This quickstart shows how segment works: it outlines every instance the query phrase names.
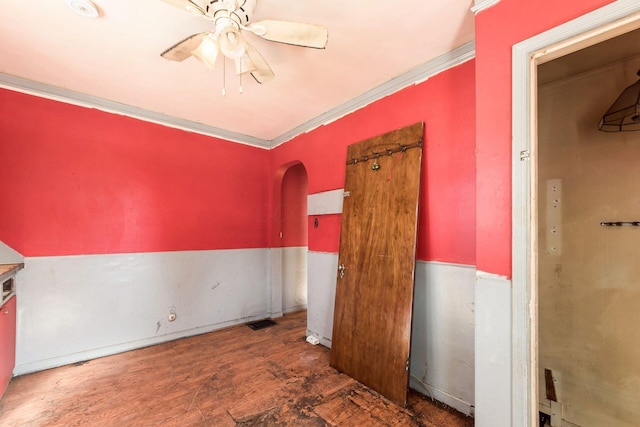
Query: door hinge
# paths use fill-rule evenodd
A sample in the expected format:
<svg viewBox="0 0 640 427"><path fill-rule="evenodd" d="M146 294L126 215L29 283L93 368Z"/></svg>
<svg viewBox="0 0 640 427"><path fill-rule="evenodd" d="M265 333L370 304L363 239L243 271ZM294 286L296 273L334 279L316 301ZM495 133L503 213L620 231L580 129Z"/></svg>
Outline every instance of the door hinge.
<svg viewBox="0 0 640 427"><path fill-rule="evenodd" d="M520 160L522 161L527 160L530 158L530 154L529 150L522 150L524 151L520 151Z"/></svg>
<svg viewBox="0 0 640 427"><path fill-rule="evenodd" d="M407 359L406 361L405 370L408 371L409 371L410 367L410 359Z"/></svg>
<svg viewBox="0 0 640 427"><path fill-rule="evenodd" d="M350 195L350 191L346 191L343 193L343 197L349 197Z"/></svg>

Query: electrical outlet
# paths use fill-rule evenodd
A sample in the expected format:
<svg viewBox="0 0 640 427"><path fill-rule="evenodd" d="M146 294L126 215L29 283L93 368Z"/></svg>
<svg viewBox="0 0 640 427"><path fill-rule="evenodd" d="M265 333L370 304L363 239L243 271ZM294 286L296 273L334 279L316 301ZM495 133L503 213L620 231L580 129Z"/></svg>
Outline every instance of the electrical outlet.
<svg viewBox="0 0 640 427"><path fill-rule="evenodd" d="M177 317L176 312L175 306L171 306L173 307L169 307L168 321L171 322L175 321Z"/></svg>
<svg viewBox="0 0 640 427"><path fill-rule="evenodd" d="M560 256L562 253L562 179L549 179L547 183L546 204L547 202L546 217L547 226L546 241L546 248L547 254L554 256Z"/></svg>

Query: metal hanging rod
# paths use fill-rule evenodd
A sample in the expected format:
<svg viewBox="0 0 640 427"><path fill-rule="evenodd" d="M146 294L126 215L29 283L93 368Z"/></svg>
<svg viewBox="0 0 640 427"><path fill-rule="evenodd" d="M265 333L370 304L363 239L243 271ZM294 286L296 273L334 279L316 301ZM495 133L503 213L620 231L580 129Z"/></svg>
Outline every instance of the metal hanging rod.
<svg viewBox="0 0 640 427"><path fill-rule="evenodd" d="M612 227L629 226L633 226L637 227L640 226L640 221L633 221L629 222L601 222L600 224L601 226Z"/></svg>
<svg viewBox="0 0 640 427"><path fill-rule="evenodd" d="M422 140L415 143L406 145L400 145L396 147L390 148L385 148L381 151L377 152L373 150L370 155L364 155L360 157L356 157L349 159L346 163L347 165L354 164L361 162L365 162L371 159L376 159L380 157L385 155L390 156L395 153L399 152L403 152L409 149L417 148L422 147Z"/></svg>

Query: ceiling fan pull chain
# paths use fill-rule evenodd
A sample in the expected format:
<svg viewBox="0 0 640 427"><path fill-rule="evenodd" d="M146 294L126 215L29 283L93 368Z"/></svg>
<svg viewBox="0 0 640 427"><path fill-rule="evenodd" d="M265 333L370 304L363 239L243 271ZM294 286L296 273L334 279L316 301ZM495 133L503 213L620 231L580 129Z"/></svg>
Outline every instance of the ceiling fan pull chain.
<svg viewBox="0 0 640 427"><path fill-rule="evenodd" d="M243 62L241 57L240 61L239 72L240 70L239 79L239 93L241 94L243 93L242 80L242 64Z"/></svg>
<svg viewBox="0 0 640 427"><path fill-rule="evenodd" d="M223 56L223 80L222 95L225 96L226 96L226 57Z"/></svg>

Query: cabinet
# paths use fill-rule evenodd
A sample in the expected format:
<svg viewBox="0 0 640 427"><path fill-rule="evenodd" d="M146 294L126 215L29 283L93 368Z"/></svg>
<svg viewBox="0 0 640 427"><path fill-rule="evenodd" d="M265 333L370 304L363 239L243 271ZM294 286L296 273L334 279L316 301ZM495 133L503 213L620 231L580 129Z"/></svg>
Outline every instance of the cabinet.
<svg viewBox="0 0 640 427"><path fill-rule="evenodd" d="M15 294L15 276L18 271L23 268L23 264L0 264L0 282L2 294L0 300L0 397L1 399L13 375L13 371L15 364L16 330L16 318L17 298Z"/></svg>
<svg viewBox="0 0 640 427"><path fill-rule="evenodd" d="M7 386L12 377L15 364L16 321L16 297L14 295L0 307L0 398L3 396Z"/></svg>

